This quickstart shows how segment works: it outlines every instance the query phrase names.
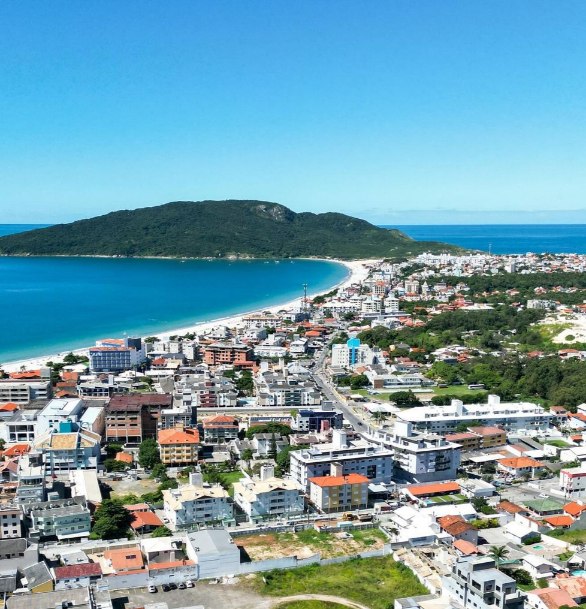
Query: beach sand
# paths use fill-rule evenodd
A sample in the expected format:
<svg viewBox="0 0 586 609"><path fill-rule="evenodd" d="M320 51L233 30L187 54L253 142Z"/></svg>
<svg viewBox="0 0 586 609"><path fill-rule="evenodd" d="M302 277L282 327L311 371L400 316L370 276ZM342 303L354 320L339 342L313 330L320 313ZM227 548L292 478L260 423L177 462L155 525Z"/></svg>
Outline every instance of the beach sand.
<svg viewBox="0 0 586 609"><path fill-rule="evenodd" d="M217 319L163 332L152 332L161 340L168 340L170 336L192 333L200 335L222 326L232 328L241 324L244 316L260 309L256 309L231 316ZM41 355L33 358L3 363L1 367L6 372L13 372L23 370L35 370L44 365L49 361L57 363L62 362L64 356L71 352L77 355L87 355L89 346L74 350L67 350L57 354ZM353 284L362 282L368 276L369 266L379 260L358 260L354 261L328 260L332 262L336 262L348 267L349 273L345 280L332 288L343 288ZM283 309L289 309L300 305L302 298L269 307L263 307L262 310L275 313ZM318 294L312 294L307 297L313 297Z"/></svg>

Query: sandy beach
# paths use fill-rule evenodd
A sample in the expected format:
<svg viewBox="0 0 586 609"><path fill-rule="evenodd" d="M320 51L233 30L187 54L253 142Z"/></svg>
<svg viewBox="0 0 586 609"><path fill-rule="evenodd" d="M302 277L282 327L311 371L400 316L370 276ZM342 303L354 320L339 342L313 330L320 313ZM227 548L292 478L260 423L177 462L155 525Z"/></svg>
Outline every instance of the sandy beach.
<svg viewBox="0 0 586 609"><path fill-rule="evenodd" d="M232 328L242 323L242 318L246 315L260 310L255 309L231 316L198 323L188 326L162 332L152 332L162 340L167 340L170 336L179 335L184 335L188 333L203 334L221 326ZM23 370L33 370L45 365L47 361L61 362L64 356L71 352L78 355L86 355L90 346L78 349L68 350L56 354L40 355L34 358L2 363L2 369L6 372L13 372ZM328 260L330 262L336 262L345 266L349 272L348 276L341 282L330 289L343 288L362 281L368 276L368 266L378 261L374 260L358 260L354 261ZM302 299L297 299L270 307L263 307L262 311L278 312L279 310L292 308L299 305ZM307 295L312 298L319 293Z"/></svg>

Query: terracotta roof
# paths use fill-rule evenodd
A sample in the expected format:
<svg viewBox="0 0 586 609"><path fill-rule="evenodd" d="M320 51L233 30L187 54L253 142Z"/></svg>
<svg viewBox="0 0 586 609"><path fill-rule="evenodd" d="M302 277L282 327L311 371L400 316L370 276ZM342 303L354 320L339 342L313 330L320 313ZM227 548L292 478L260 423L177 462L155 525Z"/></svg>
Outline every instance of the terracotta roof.
<svg viewBox="0 0 586 609"><path fill-rule="evenodd" d="M574 607L578 606L574 599L570 596L566 590L562 590L550 587L527 591L530 594L538 596L548 609L559 609L560 607L565 605L570 607Z"/></svg>
<svg viewBox="0 0 586 609"><path fill-rule="evenodd" d="M120 549L104 550L104 557L111 562L112 568L116 571L127 571L137 569L142 569L144 565L143 557L139 548L124 548Z"/></svg>
<svg viewBox="0 0 586 609"><path fill-rule="evenodd" d="M184 560L164 562L160 563L149 563L149 570L165 569L170 568L175 568L183 566L192 566L195 564L193 560L184 559Z"/></svg>
<svg viewBox="0 0 586 609"><path fill-rule="evenodd" d="M461 516L457 515L447 515L449 516L442 517L438 519L438 523L440 524L441 528L445 530L449 535L455 536L463 533L472 529L474 527Z"/></svg>
<svg viewBox="0 0 586 609"><path fill-rule="evenodd" d="M474 433L468 432L459 432L461 433L446 434L445 439L451 442L456 442L466 440L477 440L478 442L478 437Z"/></svg>
<svg viewBox="0 0 586 609"><path fill-rule="evenodd" d="M513 514L528 511L522 507L507 500L502 501L496 506L498 510Z"/></svg>
<svg viewBox="0 0 586 609"><path fill-rule="evenodd" d="M507 433L502 429L497 427L491 426L479 426L471 428L472 432L479 435L486 436L501 435Z"/></svg>
<svg viewBox="0 0 586 609"><path fill-rule="evenodd" d="M567 527L573 524L574 520L571 516L567 515L559 515L555 516L552 516L544 518L544 521L554 527Z"/></svg>
<svg viewBox="0 0 586 609"><path fill-rule="evenodd" d="M138 511L132 513L134 519L131 523L131 528L135 530L139 529L146 526L158 527L163 526L163 523L158 516L154 513L150 511Z"/></svg>
<svg viewBox="0 0 586 609"><path fill-rule="evenodd" d="M8 374L11 379L31 379L40 378L40 370L28 370L30 371L18 372L14 372Z"/></svg>
<svg viewBox="0 0 586 609"><path fill-rule="evenodd" d="M423 496L444 493L451 493L460 491L461 489L460 485L455 482L443 482L445 483L440 483L417 485L410 485L406 487L407 491L414 496Z"/></svg>
<svg viewBox="0 0 586 609"><path fill-rule="evenodd" d="M133 458L132 454L122 451L119 452L115 454L115 460L131 464L133 463Z"/></svg>
<svg viewBox="0 0 586 609"><path fill-rule="evenodd" d="M10 412L18 409L19 407L16 403L10 402L8 402L1 405L0 406L0 411L5 412Z"/></svg>
<svg viewBox="0 0 586 609"><path fill-rule="evenodd" d="M30 444L26 443L19 443L8 447L4 450L3 455L9 457L17 456L28 453L30 450Z"/></svg>
<svg viewBox="0 0 586 609"><path fill-rule="evenodd" d="M529 468L544 467L544 464L534 459L527 457L515 457L511 458L499 459L498 463L505 467L514 469Z"/></svg>
<svg viewBox="0 0 586 609"><path fill-rule="evenodd" d="M83 577L99 576L103 573L99 563L83 563L81 564L58 567L54 569L56 580Z"/></svg>
<svg viewBox="0 0 586 609"><path fill-rule="evenodd" d="M313 477L309 479L310 482L320 487L329 487L340 486L350 484L361 484L368 483L369 479L362 475L354 473L343 476L327 476Z"/></svg>
<svg viewBox="0 0 586 609"><path fill-rule="evenodd" d="M200 440L199 435L199 431L196 429L189 429L172 428L168 429L160 430L158 434L158 441L160 445L189 444L199 444Z"/></svg>
<svg viewBox="0 0 586 609"><path fill-rule="evenodd" d="M453 547L457 549L459 552L465 556L473 555L478 553L478 549L477 546L470 542L462 539L458 539L453 542Z"/></svg>
<svg viewBox="0 0 586 609"><path fill-rule="evenodd" d="M564 506L564 512L571 515L575 517L579 516L582 512L586 511L586 505L575 502L570 502Z"/></svg>
<svg viewBox="0 0 586 609"><path fill-rule="evenodd" d="M568 577L561 577L557 576L554 581L559 588L566 591L573 599L586 597L586 578L580 576Z"/></svg>
<svg viewBox="0 0 586 609"><path fill-rule="evenodd" d="M210 418L206 420L205 419L203 424L204 428L216 426L216 425L225 426L228 424L233 425L237 425L237 420L236 418L224 415L217 415Z"/></svg>

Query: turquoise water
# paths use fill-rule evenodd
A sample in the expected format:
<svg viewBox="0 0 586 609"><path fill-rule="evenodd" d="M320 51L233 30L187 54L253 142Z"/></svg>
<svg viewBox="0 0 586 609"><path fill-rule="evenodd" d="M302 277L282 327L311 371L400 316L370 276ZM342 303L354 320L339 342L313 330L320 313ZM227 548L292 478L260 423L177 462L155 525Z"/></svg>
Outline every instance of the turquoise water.
<svg viewBox="0 0 586 609"><path fill-rule="evenodd" d="M576 571L572 571L571 574L573 576L586 576L586 570L574 570Z"/></svg>
<svg viewBox="0 0 586 609"><path fill-rule="evenodd" d="M303 295L303 284L308 283L308 293L323 291L344 280L348 273L344 266L331 262L307 260L261 261L232 261L78 258L69 257L53 258L0 257L0 363L78 348L92 344L97 339L108 336L137 335L143 336L286 302Z"/></svg>

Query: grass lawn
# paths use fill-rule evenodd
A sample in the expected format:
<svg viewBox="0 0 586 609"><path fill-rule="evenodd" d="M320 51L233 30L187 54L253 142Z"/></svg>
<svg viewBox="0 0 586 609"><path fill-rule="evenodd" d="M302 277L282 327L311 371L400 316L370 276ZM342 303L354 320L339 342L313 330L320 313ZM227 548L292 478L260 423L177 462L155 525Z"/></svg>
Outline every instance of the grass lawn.
<svg viewBox="0 0 586 609"><path fill-rule="evenodd" d="M546 443L544 444L552 445L559 448L565 448L570 446L570 444L562 440L548 440L544 442Z"/></svg>
<svg viewBox="0 0 586 609"><path fill-rule="evenodd" d="M556 538L572 544L581 544L586 542L586 530L576 530L558 529L554 531L549 533L549 535Z"/></svg>
<svg viewBox="0 0 586 609"><path fill-rule="evenodd" d="M243 477L245 475L240 471L235 471L233 472L221 473L222 481L223 485L227 486L228 494L233 498L234 492L233 484Z"/></svg>
<svg viewBox="0 0 586 609"><path fill-rule="evenodd" d="M323 601L315 600L307 600L303 601L298 601L288 602L278 605L276 609L348 609L343 605L336 603L331 603Z"/></svg>
<svg viewBox="0 0 586 609"><path fill-rule="evenodd" d="M396 562L389 556L379 558L353 559L343 563L331 565L315 565L287 570L274 570L255 577L254 584L259 593L272 596L284 596L308 593L313 593L335 595L362 603L374 609L387 609L392 606L396 598L428 594L427 590L417 579L411 570L403 564Z"/></svg>
<svg viewBox="0 0 586 609"><path fill-rule="evenodd" d="M449 504L464 503L468 501L467 497L461 494L451 494L447 495L432 497L430 499L433 503L440 504Z"/></svg>
<svg viewBox="0 0 586 609"><path fill-rule="evenodd" d="M487 393L486 390L470 390L467 385L463 384L464 385L456 385L445 387L437 387L429 388L437 395L463 395L483 393Z"/></svg>

